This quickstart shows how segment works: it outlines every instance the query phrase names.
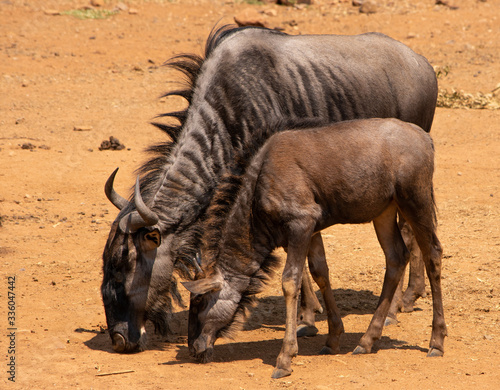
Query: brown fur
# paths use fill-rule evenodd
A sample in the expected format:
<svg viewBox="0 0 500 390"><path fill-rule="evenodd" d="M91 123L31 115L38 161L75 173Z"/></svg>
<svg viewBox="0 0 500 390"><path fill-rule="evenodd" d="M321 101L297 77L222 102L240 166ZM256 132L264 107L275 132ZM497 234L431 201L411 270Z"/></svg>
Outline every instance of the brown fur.
<svg viewBox="0 0 500 390"><path fill-rule="evenodd" d="M191 301L189 343L191 351L202 361L210 361L213 351L213 344L222 331L229 327L245 301L261 285L253 283L256 279L261 281L273 263L271 251L278 246L287 246L287 259L282 278L287 310L285 339L272 377L277 378L291 374L291 358L297 354L296 325L297 298L305 259L312 245L319 249L317 232L336 223L364 223L373 221L378 238L386 257L386 273L381 297L370 325L354 353L368 353L381 334L390 303L408 260L408 253L397 225L396 214L400 212L413 229L423 255L433 294L434 316L429 356L443 355L443 343L446 332L442 304L440 277L441 246L436 235L436 216L432 182L434 151L430 136L417 126L394 119L372 119L344 122L321 128L297 132L287 131L276 134L259 151L244 174L230 179L227 187L221 187L209 211L209 240L205 242L203 267L207 272L205 279L185 284L188 289L196 293ZM344 328L332 294L324 251L308 261L311 272L322 291L328 311L329 333L323 353L336 353L339 349L339 337ZM238 191L234 204L223 195L229 191Z"/></svg>

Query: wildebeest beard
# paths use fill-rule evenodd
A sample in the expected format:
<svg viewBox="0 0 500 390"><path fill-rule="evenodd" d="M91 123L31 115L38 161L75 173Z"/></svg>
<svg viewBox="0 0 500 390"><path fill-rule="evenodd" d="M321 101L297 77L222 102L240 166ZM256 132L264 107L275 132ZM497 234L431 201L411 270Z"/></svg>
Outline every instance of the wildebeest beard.
<svg viewBox="0 0 500 390"><path fill-rule="evenodd" d="M155 332L165 335L175 333L169 324L173 324L173 302L182 308L186 307L179 292L176 278L173 276L170 278L162 278L160 283L152 283L149 290L146 308L146 319L151 321L155 328ZM176 231L176 239L173 243L172 249L172 253L175 259L174 270L179 277L190 280L194 279L193 270L195 269L194 262L196 262L197 253L200 243L202 232L200 223L195 223L184 230L180 233ZM161 269L157 271L161 274Z"/></svg>

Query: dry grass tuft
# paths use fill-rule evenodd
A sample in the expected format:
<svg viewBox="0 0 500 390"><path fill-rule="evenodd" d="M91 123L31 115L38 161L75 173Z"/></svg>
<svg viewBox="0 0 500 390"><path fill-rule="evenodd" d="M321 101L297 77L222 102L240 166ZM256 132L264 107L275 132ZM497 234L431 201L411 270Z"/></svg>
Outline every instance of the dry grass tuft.
<svg viewBox="0 0 500 390"><path fill-rule="evenodd" d="M488 109L493 110L500 109L500 101L498 97L495 93L500 87L498 87L491 93L484 94L480 92L475 94L452 90L451 92L441 88L438 94L437 106L445 108L455 108L478 109Z"/></svg>

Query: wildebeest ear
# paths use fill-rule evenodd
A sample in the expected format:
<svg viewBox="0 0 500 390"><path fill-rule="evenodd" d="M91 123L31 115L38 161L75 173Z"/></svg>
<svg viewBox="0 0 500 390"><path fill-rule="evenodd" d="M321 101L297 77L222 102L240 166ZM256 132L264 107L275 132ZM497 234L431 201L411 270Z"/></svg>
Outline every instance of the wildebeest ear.
<svg viewBox="0 0 500 390"><path fill-rule="evenodd" d="M158 229L156 229L150 232L149 232L144 235L145 242L144 243L146 247L145 249L148 250L152 250L160 246L161 244L161 235Z"/></svg>
<svg viewBox="0 0 500 390"><path fill-rule="evenodd" d="M221 290L222 286L222 282L219 277L215 276L216 277L209 277L201 279L195 281L185 282L181 282L187 290L194 294L201 295L211 291L216 291Z"/></svg>

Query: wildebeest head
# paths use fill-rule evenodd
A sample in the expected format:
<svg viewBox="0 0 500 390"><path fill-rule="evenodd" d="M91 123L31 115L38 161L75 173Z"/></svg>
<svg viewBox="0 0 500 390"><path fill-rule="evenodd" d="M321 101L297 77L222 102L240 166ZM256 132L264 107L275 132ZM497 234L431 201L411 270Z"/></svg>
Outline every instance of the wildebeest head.
<svg viewBox="0 0 500 390"><path fill-rule="evenodd" d="M113 188L113 183L117 170L115 170L106 183L105 191L108 198L121 212L113 224L103 254L103 280L101 289L108 328L114 350L118 352L130 352L145 349L145 320L150 319L161 333L166 333L170 306L170 293L177 297L175 289L171 292L172 276L174 266L170 254L166 248L171 248L169 229L162 223L157 215L145 205L140 193L139 179L136 183L134 200L133 204L116 193Z"/></svg>
<svg viewBox="0 0 500 390"><path fill-rule="evenodd" d="M188 341L190 354L202 363L211 362L213 355L213 347L217 338L228 334L232 325L240 322L245 306L241 303L246 297L245 292L251 279L240 274L233 277L224 276L218 271L212 276L206 277L195 281L182 283L191 293L189 317Z"/></svg>

